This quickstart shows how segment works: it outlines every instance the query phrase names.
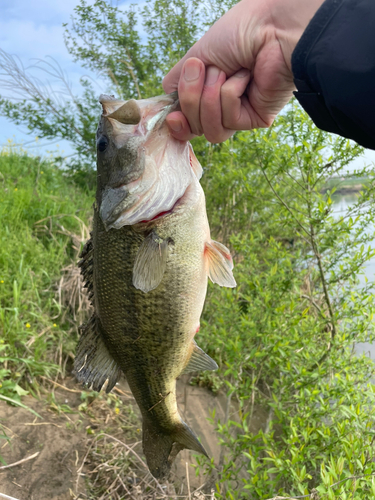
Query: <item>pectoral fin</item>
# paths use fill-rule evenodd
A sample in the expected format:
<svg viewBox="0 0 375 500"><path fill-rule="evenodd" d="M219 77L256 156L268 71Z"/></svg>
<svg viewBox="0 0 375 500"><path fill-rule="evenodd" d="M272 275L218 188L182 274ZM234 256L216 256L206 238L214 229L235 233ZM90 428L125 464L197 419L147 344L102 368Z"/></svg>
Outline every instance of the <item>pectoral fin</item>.
<svg viewBox="0 0 375 500"><path fill-rule="evenodd" d="M225 246L218 242L211 240L207 242L205 248L205 256L208 260L208 273L209 277L213 283L217 283L221 286L231 287L232 288L237 286L232 272L233 266L233 262L229 251Z"/></svg>
<svg viewBox="0 0 375 500"><path fill-rule="evenodd" d="M188 363L182 372L183 374L195 371L208 370L217 370L218 366L216 362L209 356L193 341L193 351Z"/></svg>
<svg viewBox="0 0 375 500"><path fill-rule="evenodd" d="M107 380L106 393L110 392L120 378L121 374L120 368L109 352L102 338L100 323L99 319L94 314L89 322L81 327L81 335L74 364L74 372L77 379L86 386L96 391L100 391Z"/></svg>
<svg viewBox="0 0 375 500"><path fill-rule="evenodd" d="M160 238L156 233L152 232L145 238L138 251L135 261L133 271L133 283L134 287L146 293L156 288L160 283L163 277L166 267L168 252L168 241Z"/></svg>

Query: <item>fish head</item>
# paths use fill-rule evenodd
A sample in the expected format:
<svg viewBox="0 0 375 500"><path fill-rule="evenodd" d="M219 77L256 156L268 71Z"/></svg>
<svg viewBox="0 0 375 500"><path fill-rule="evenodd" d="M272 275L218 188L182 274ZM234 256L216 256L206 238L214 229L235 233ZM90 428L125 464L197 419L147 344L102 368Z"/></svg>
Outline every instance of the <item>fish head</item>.
<svg viewBox="0 0 375 500"><path fill-rule="evenodd" d="M97 199L100 215L107 230L151 220L160 214L171 210L177 201L182 197L192 180L193 173L190 162L189 143L176 140L171 135L165 121L166 115L178 106L177 95L171 94L150 99L122 101L103 94L99 100L102 105L102 114L97 131Z"/></svg>
<svg viewBox="0 0 375 500"><path fill-rule="evenodd" d="M140 110L135 100L125 101L118 100L110 96L101 95L100 100L102 105L103 111L98 127L96 136L97 156L97 185L99 200L106 190L115 188L125 185L141 176L144 170L144 158L142 154L141 146L143 138L141 134L137 133L137 127L141 120Z"/></svg>

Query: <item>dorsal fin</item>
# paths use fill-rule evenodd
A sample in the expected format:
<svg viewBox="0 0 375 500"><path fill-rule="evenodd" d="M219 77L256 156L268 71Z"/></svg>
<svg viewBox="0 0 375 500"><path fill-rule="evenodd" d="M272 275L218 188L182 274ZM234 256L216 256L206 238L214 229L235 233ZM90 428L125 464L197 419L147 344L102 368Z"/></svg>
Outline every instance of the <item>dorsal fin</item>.
<svg viewBox="0 0 375 500"><path fill-rule="evenodd" d="M94 252L92 239L90 238L86 243L83 248L79 256L81 260L78 263L84 283L84 287L87 288L89 298L92 302L93 296L93 258Z"/></svg>
<svg viewBox="0 0 375 500"><path fill-rule="evenodd" d="M106 393L110 392L121 376L121 370L117 363L110 354L104 342L101 331L100 320L94 314L89 321L80 327L80 338L74 363L74 372L77 379L86 386L96 391L100 391L107 380Z"/></svg>

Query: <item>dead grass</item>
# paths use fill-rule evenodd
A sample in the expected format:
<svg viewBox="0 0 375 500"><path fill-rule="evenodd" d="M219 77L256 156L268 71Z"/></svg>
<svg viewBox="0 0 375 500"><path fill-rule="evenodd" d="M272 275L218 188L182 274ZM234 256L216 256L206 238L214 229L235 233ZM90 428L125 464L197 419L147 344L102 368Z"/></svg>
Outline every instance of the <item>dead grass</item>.
<svg viewBox="0 0 375 500"><path fill-rule="evenodd" d="M89 470L87 474L92 492L98 500L155 500L168 499L203 500L214 499L214 491L208 494L203 492L205 484L192 491L190 486L188 465L186 469L187 473L186 483L177 478L172 477L170 481L161 483L151 475L146 464L141 457L141 441L128 444L107 433L99 433L92 441L79 471L86 465Z"/></svg>
<svg viewBox="0 0 375 500"><path fill-rule="evenodd" d="M39 235L45 234L54 239L56 233L61 234L68 237L71 242L69 250L73 253L72 262L61 270L61 277L57 286L57 297L59 305L62 311L62 321L69 321L76 326L84 322L90 314L92 307L89 299L83 288L84 283L79 269L77 265L82 247L90 237L90 232L88 227L78 216L74 215L59 214L54 216L47 217L38 221L35 225L35 232ZM68 230L64 226L61 222L64 217L72 217L79 223L80 231L78 234Z"/></svg>
<svg viewBox="0 0 375 500"><path fill-rule="evenodd" d="M182 474L180 469L178 476L172 473L168 481L162 483L155 479L150 473L143 457L141 440L140 417L134 398L130 392L115 387L113 392L107 395L93 392L87 394L85 401L79 408L89 420L90 425L85 428L91 438L87 440L85 454L78 467L75 490L74 494L76 499L115 500L164 500L168 499L203 500L214 499L213 491L207 494L205 490L209 485L203 484L198 488L190 488L189 467L186 463L186 474ZM87 494L80 492L80 480L83 476L86 481ZM190 468L190 475L194 473Z"/></svg>

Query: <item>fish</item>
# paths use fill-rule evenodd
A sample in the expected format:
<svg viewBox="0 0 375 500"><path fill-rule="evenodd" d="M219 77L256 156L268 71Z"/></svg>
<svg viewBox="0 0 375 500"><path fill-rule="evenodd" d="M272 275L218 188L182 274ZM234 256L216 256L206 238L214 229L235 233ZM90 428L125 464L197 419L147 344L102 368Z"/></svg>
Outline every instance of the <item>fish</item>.
<svg viewBox="0 0 375 500"><path fill-rule="evenodd" d="M183 449L190 449L208 456L201 442L179 413L176 398L176 380L181 374L203 370L215 370L219 367L195 342L194 337L200 327L200 319L206 295L208 277L220 286L235 287L232 258L228 249L222 244L211 239L205 204L205 196L199 181L203 172L190 143L176 140L171 135L165 120L167 114L178 108L178 97L173 94L146 99L125 101L108 95L100 95L102 111L96 135L97 155L97 183L92 232L81 253L79 265L94 311L88 322L81 326L74 371L79 381L97 391L104 387L108 393L124 374L141 413L143 451L150 471L156 479L166 478L178 453Z"/></svg>

